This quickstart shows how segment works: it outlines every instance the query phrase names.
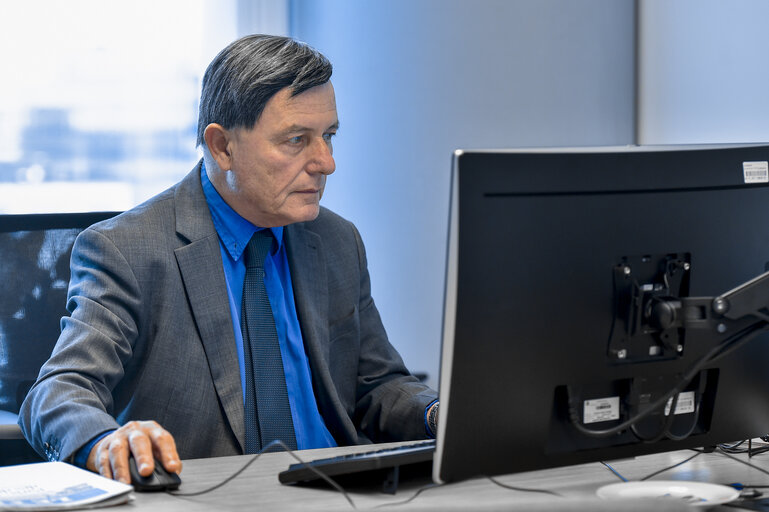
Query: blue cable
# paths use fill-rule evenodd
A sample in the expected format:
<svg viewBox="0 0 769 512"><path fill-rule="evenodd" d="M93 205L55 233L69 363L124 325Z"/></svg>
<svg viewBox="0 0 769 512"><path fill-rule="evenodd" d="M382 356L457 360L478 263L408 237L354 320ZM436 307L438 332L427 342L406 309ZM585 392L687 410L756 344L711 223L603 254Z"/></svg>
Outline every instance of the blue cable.
<svg viewBox="0 0 769 512"><path fill-rule="evenodd" d="M615 475L624 482L628 482L629 481L618 472L610 465L609 464L602 461L601 460L601 464L602 464L607 468Z"/></svg>

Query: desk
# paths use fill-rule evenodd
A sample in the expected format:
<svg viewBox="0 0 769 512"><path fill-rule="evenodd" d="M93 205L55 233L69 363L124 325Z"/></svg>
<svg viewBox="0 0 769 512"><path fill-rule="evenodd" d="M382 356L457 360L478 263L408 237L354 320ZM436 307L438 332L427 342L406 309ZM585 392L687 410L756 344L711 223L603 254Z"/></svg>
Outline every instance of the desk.
<svg viewBox="0 0 769 512"><path fill-rule="evenodd" d="M507 485L556 491L564 498L535 493L529 493L505 489L485 479L477 479L426 489L408 504L393 506L414 495L426 482L406 482L395 496L371 491L351 490L350 494L359 510L369 510L382 505L392 504L376 510L535 510L649 510L648 504L621 506L616 503L597 501L595 490L602 485L619 482L618 478L599 462L582 465L501 476L496 479ZM340 493L329 488L288 486L279 483L276 475L294 461L288 453L271 453L262 456L234 480L210 493L193 497L182 497L165 494L135 493L135 502L113 509L118 511L132 509L194 512L200 510L314 511L319 510L354 510ZM769 475L732 460L719 453L701 454L690 462L655 477L659 480L692 480L717 483L739 482L756 485L769 483ZM225 479L247 463L252 455L183 461L183 484L179 491L189 493L205 489ZM612 462L612 466L628 479L638 479L694 455L692 451L669 452ZM360 446L298 452L306 460L368 450L372 447ZM769 471L769 452L750 459L754 464ZM656 511L685 509L684 504L673 503L670 508L654 507ZM733 508L718 507L710 510L737 510ZM740 459L748 461L747 455L738 455Z"/></svg>

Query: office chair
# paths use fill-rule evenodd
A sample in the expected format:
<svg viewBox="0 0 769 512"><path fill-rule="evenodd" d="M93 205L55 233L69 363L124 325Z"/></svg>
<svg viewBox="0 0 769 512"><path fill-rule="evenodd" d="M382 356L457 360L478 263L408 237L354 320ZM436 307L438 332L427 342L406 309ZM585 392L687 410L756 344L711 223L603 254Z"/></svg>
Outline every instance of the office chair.
<svg viewBox="0 0 769 512"><path fill-rule="evenodd" d="M65 306L70 273L69 266L70 253L77 234L91 224L115 215L115 211L98 213L10 215L0 215L0 343L0 466L42 460L25 441L17 424L17 414L42 365L49 357L60 332L60 319L67 314Z"/></svg>

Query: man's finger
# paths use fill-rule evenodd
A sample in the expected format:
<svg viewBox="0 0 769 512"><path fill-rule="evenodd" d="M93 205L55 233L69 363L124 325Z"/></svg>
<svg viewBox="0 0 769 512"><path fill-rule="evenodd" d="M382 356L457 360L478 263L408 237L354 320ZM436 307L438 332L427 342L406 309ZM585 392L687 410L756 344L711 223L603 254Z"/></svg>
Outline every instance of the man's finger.
<svg viewBox="0 0 769 512"><path fill-rule="evenodd" d="M178 473L181 471L181 462L177 452L174 438L170 433L156 424L149 430L155 457L160 460L166 470L171 472Z"/></svg>
<svg viewBox="0 0 769 512"><path fill-rule="evenodd" d="M114 479L127 484L131 482L128 461L129 452L128 443L125 437L116 435L109 442L107 449L109 456L109 462L112 471L112 475Z"/></svg>
<svg viewBox="0 0 769 512"><path fill-rule="evenodd" d="M128 441L131 453L133 454L139 474L145 477L151 475L154 469L153 449L151 440L143 430L138 429L131 431L128 435Z"/></svg>
<svg viewBox="0 0 769 512"><path fill-rule="evenodd" d="M112 472L109 458L109 454L103 442L100 442L96 448L96 452L95 459L96 459L95 466L97 470L100 474L106 478L112 479Z"/></svg>

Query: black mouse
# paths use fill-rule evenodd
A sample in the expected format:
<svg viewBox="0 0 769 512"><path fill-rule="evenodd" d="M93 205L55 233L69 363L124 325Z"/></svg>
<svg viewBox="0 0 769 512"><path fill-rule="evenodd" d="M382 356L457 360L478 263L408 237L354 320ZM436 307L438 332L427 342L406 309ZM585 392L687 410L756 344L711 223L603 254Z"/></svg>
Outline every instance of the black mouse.
<svg viewBox="0 0 769 512"><path fill-rule="evenodd" d="M134 457L130 455L129 460L129 467L131 483L136 491L143 492L147 492L173 490L178 489L181 483L181 479L177 474L166 471L160 462L156 458L154 462L155 466L153 471L148 477L140 476Z"/></svg>

